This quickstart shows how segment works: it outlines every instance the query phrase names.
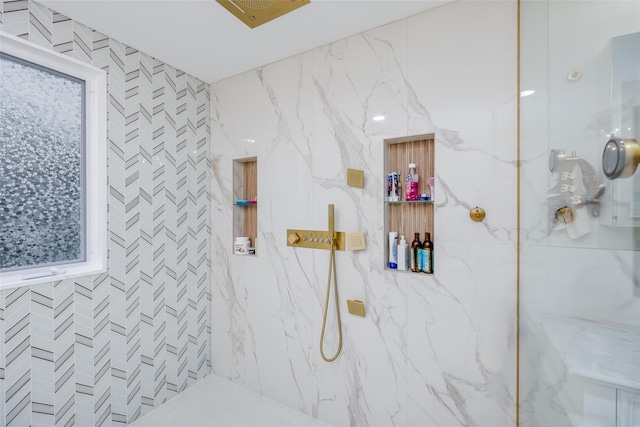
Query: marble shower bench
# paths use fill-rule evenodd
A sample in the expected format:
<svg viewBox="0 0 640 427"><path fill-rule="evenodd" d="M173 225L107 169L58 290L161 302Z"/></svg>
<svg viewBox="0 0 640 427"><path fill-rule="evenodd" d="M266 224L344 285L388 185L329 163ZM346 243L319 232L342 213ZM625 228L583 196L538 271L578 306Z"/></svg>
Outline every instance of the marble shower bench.
<svg viewBox="0 0 640 427"><path fill-rule="evenodd" d="M537 322L547 342L547 381L556 384L560 400L574 426L625 427L640 426L640 327L610 323L604 323L569 317L545 315L537 318Z"/></svg>

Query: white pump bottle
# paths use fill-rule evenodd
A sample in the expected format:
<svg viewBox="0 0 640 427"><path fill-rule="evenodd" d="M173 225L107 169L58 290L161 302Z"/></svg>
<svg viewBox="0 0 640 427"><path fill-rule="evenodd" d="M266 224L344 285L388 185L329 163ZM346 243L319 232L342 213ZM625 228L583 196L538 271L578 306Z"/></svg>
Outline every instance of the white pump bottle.
<svg viewBox="0 0 640 427"><path fill-rule="evenodd" d="M408 245L406 241L405 236L400 236L400 242L397 248L397 269L399 270L408 271Z"/></svg>

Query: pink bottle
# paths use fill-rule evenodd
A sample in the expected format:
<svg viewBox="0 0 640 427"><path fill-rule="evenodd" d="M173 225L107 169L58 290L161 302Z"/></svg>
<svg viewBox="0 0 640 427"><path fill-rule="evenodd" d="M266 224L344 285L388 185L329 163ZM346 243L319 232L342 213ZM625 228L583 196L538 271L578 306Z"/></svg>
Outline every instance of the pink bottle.
<svg viewBox="0 0 640 427"><path fill-rule="evenodd" d="M406 176L405 187L405 201L412 201L419 200L420 192L419 194L418 182L419 176L416 172L416 165L413 163L409 163L409 172Z"/></svg>

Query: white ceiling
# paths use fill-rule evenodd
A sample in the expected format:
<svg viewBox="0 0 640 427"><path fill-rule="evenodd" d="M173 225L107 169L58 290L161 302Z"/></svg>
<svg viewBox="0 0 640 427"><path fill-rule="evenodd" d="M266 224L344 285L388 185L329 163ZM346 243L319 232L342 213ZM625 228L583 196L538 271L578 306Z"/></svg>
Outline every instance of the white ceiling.
<svg viewBox="0 0 640 427"><path fill-rule="evenodd" d="M323 45L421 12L454 1L450 0L311 0L311 3L254 29L249 28L214 0L39 0L40 3L111 37L210 83L238 74Z"/></svg>

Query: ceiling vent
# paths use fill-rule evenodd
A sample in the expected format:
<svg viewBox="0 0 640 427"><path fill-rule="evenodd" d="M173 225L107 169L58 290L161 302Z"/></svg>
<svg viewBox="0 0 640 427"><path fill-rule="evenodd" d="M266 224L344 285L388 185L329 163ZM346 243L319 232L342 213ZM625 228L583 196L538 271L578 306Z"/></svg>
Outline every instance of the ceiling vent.
<svg viewBox="0 0 640 427"><path fill-rule="evenodd" d="M308 0L216 0L220 4L244 23L251 28L254 28L305 5L311 2Z"/></svg>

